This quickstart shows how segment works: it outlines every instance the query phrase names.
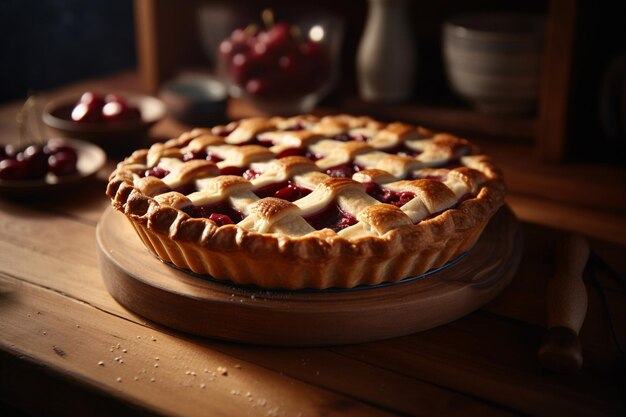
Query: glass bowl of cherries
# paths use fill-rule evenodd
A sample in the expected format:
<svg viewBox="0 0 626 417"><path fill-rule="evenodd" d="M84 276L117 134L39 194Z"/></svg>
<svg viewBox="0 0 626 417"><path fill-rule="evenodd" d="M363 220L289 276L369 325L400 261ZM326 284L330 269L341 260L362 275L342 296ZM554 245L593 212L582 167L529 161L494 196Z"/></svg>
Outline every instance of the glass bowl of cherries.
<svg viewBox="0 0 626 417"><path fill-rule="evenodd" d="M337 79L339 66L338 59L343 29L341 20L332 15L320 12L295 15L286 11L283 20L275 20L273 11L264 10L262 14L262 24L253 23L233 30L230 35L219 44L218 53L218 73L229 85L231 95L244 98L259 110L267 114L282 115L309 113L323 97L330 92Z"/></svg>
<svg viewBox="0 0 626 417"><path fill-rule="evenodd" d="M62 97L51 101L44 107L43 116L44 123L56 133L64 137L81 139L96 143L107 149L118 147L136 146L138 140L143 140L151 127L165 116L166 112L164 103L155 97L131 93L117 92L104 94L92 91L86 91L78 97L74 96Z"/></svg>

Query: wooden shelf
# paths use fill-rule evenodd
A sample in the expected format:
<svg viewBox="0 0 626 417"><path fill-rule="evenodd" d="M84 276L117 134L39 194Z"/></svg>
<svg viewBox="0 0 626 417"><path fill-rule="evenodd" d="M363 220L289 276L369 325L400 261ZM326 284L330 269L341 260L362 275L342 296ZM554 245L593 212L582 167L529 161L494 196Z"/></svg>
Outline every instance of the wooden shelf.
<svg viewBox="0 0 626 417"><path fill-rule="evenodd" d="M538 124L534 117L498 117L478 112L468 107L413 103L383 105L372 103L368 103L355 97L339 99L336 108L340 111L356 114L366 114L378 119L392 121L400 120L421 125L438 130L443 130L474 137L493 138L501 140L514 140L529 143L533 142Z"/></svg>

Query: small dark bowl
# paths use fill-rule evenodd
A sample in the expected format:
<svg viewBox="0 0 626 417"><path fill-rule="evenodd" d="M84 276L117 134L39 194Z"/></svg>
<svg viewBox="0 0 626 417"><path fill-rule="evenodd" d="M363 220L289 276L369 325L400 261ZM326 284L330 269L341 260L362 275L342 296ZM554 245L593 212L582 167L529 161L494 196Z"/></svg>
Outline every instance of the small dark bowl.
<svg viewBox="0 0 626 417"><path fill-rule="evenodd" d="M64 97L50 101L45 107L43 113L43 122L58 135L68 138L77 138L97 144L105 150L131 148L145 140L149 129L156 123L165 117L166 113L165 104L157 98L150 96L124 92L118 93L113 93L124 97L129 104L138 107L141 113L141 119L109 122L76 122L71 119L71 111L79 100L79 96Z"/></svg>
<svg viewBox="0 0 626 417"><path fill-rule="evenodd" d="M226 122L228 90L225 84L211 77L197 77L195 78L183 78L170 81L161 88L160 97L166 105L170 115L181 122L195 126L212 126Z"/></svg>

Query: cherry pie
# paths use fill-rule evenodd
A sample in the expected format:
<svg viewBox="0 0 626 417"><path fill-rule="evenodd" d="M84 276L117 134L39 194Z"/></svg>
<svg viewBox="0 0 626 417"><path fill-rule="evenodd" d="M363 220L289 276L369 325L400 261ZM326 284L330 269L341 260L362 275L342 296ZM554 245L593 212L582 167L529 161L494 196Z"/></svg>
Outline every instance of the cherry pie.
<svg viewBox="0 0 626 417"><path fill-rule="evenodd" d="M111 175L107 191L115 208L126 215L147 248L162 260L193 272L240 284L252 284L265 288L303 289L308 288L351 287L398 281L444 265L470 249L491 217L503 203L505 188L500 171L468 141L445 133L440 133L398 122L386 124L368 118L343 115L320 117L307 115L288 118L251 118L208 129L196 129L169 141L136 151L122 162Z"/></svg>

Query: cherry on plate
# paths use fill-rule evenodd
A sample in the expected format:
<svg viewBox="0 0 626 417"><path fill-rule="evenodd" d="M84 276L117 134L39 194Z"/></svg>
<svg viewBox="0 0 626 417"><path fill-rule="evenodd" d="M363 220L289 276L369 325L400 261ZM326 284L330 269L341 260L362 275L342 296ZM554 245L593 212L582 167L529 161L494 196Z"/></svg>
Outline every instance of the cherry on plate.
<svg viewBox="0 0 626 417"><path fill-rule="evenodd" d="M21 180L27 178L27 171L26 166L24 162L13 158L5 159L0 162L0 179L5 180Z"/></svg>

